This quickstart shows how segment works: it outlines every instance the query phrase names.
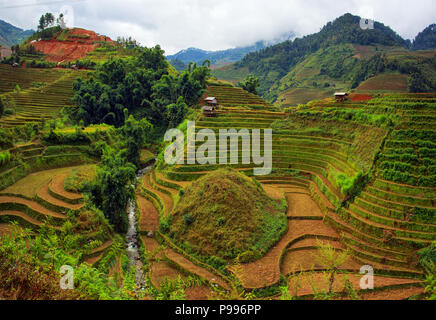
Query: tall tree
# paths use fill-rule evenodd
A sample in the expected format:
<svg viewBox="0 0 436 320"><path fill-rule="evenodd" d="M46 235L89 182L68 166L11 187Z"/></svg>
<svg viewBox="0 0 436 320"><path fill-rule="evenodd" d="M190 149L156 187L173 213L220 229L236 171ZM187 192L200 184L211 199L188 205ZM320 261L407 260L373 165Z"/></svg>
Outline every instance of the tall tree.
<svg viewBox="0 0 436 320"><path fill-rule="evenodd" d="M128 226L128 220L126 210L127 205L129 200L135 198L134 189L131 184L136 180L135 166L127 161L126 150L116 150L106 145L103 150L102 161L98 168L96 181L86 186L87 192L91 195L90 199L96 206L102 210L105 216L114 227L117 232L126 233Z"/></svg>
<svg viewBox="0 0 436 320"><path fill-rule="evenodd" d="M176 103L168 105L167 108L167 115L169 122L169 128L174 128L183 121L186 115L187 110L187 106L183 99L183 97L179 97Z"/></svg>
<svg viewBox="0 0 436 320"><path fill-rule="evenodd" d="M148 121L144 118L139 121L135 119L132 115L128 116L128 111L126 108L124 111L126 120L124 126L120 127L120 132L122 136L122 141L127 150L126 156L128 161L132 163L138 168L140 161L140 153L145 145L150 132L153 127Z"/></svg>

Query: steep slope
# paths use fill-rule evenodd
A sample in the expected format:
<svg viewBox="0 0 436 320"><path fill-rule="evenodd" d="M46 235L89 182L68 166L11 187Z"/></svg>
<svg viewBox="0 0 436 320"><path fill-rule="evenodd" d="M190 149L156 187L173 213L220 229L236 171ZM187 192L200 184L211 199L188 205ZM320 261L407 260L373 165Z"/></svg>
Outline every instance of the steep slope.
<svg viewBox="0 0 436 320"><path fill-rule="evenodd" d="M31 45L33 45L36 50L46 55L46 60L56 62L63 62L74 61L85 57L88 53L92 52L103 44L111 44L114 42L108 37L99 35L93 31L77 28L72 29L67 29L59 32L54 38L47 40L42 40L38 39L30 41Z"/></svg>
<svg viewBox="0 0 436 320"><path fill-rule="evenodd" d="M34 32L33 30L26 30L26 31L16 27L2 20L0 20L0 45L10 46L21 43L22 42L27 38L31 36Z"/></svg>

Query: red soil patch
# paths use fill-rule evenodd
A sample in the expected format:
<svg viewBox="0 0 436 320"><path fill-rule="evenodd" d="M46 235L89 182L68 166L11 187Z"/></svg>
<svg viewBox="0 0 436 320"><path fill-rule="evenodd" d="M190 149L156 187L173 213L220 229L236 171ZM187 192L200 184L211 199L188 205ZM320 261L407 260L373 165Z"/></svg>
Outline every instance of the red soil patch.
<svg viewBox="0 0 436 320"><path fill-rule="evenodd" d="M65 62L74 61L85 57L87 53L95 50L100 44L94 43L98 41L113 43L113 42L109 37L101 36L92 31L87 31L89 30L75 28L70 30L70 33L66 41L60 41L56 39L47 40L43 40L32 43L35 49L47 55L47 60L54 62ZM86 36L89 38L78 38L73 36Z"/></svg>
<svg viewBox="0 0 436 320"><path fill-rule="evenodd" d="M365 102L370 100L374 97L372 95L366 94L360 94L355 93L351 94L349 99L353 102Z"/></svg>
<svg viewBox="0 0 436 320"><path fill-rule="evenodd" d="M153 232L157 230L159 226L159 216L158 212L151 202L139 195L137 195L138 204L140 212L140 218L139 225L140 231L153 231Z"/></svg>

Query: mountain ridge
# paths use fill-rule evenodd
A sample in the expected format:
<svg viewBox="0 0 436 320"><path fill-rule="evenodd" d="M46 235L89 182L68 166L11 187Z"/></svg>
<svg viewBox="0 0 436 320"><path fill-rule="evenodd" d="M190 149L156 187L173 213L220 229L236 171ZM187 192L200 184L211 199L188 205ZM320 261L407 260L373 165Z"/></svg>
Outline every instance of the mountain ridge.
<svg viewBox="0 0 436 320"><path fill-rule="evenodd" d="M296 99L295 103L305 103L315 98L331 95L336 90L342 90L346 91L358 87L360 83L378 74L386 72L416 75L420 90L429 90L436 87L436 81L431 74L425 71L424 64L426 68L432 65L431 61L423 60L419 56L423 54L410 51L413 43L409 40L405 40L389 27L379 22L374 22L374 29L365 30L360 27L361 18L348 13L326 24L319 32L291 41L286 41L246 55L242 60L236 63L214 71L214 75L221 79L236 82L242 80L247 74L252 73L260 79L259 93L272 102L277 101L286 90L305 90L303 99ZM423 57L428 60L434 58L431 52ZM318 94L320 90L326 91L323 95ZM311 89L314 94L307 94Z"/></svg>
<svg viewBox="0 0 436 320"><path fill-rule="evenodd" d="M295 35L292 31L284 34L269 41L265 40L258 41L251 45L232 48L222 50L210 51L192 47L180 51L173 55L168 55L167 58L170 61L179 61L188 64L192 62L199 64L205 60L209 60L213 66L220 66L236 62L242 59L247 54L251 52L255 52L282 41L291 39L295 37Z"/></svg>
<svg viewBox="0 0 436 320"><path fill-rule="evenodd" d="M0 19L0 45L12 46L13 45L19 44L34 34L35 30L24 30L13 25L5 21Z"/></svg>

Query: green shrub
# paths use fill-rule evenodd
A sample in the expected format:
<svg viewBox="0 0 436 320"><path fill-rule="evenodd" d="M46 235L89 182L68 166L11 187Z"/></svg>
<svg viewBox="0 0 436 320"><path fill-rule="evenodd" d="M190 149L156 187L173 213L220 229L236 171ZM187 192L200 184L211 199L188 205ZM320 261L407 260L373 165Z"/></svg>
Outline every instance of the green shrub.
<svg viewBox="0 0 436 320"><path fill-rule="evenodd" d="M194 217L190 214L185 214L184 216L183 214L183 219L187 225L191 225L194 221Z"/></svg>
<svg viewBox="0 0 436 320"><path fill-rule="evenodd" d="M11 159L11 155L10 155L9 151L5 151L7 152L0 152L0 167L5 166L9 163Z"/></svg>
<svg viewBox="0 0 436 320"><path fill-rule="evenodd" d="M217 269L221 269L227 265L227 262L223 259L219 257L214 256L210 256L207 261L207 263Z"/></svg>
<svg viewBox="0 0 436 320"><path fill-rule="evenodd" d="M15 113L13 109L7 108L6 108L3 113L3 115L13 115Z"/></svg>
<svg viewBox="0 0 436 320"><path fill-rule="evenodd" d="M347 196L351 198L358 196L369 181L369 175L363 173L363 171L359 171L355 176L351 178L344 174L339 174L336 179L336 183L340 188L342 193Z"/></svg>

